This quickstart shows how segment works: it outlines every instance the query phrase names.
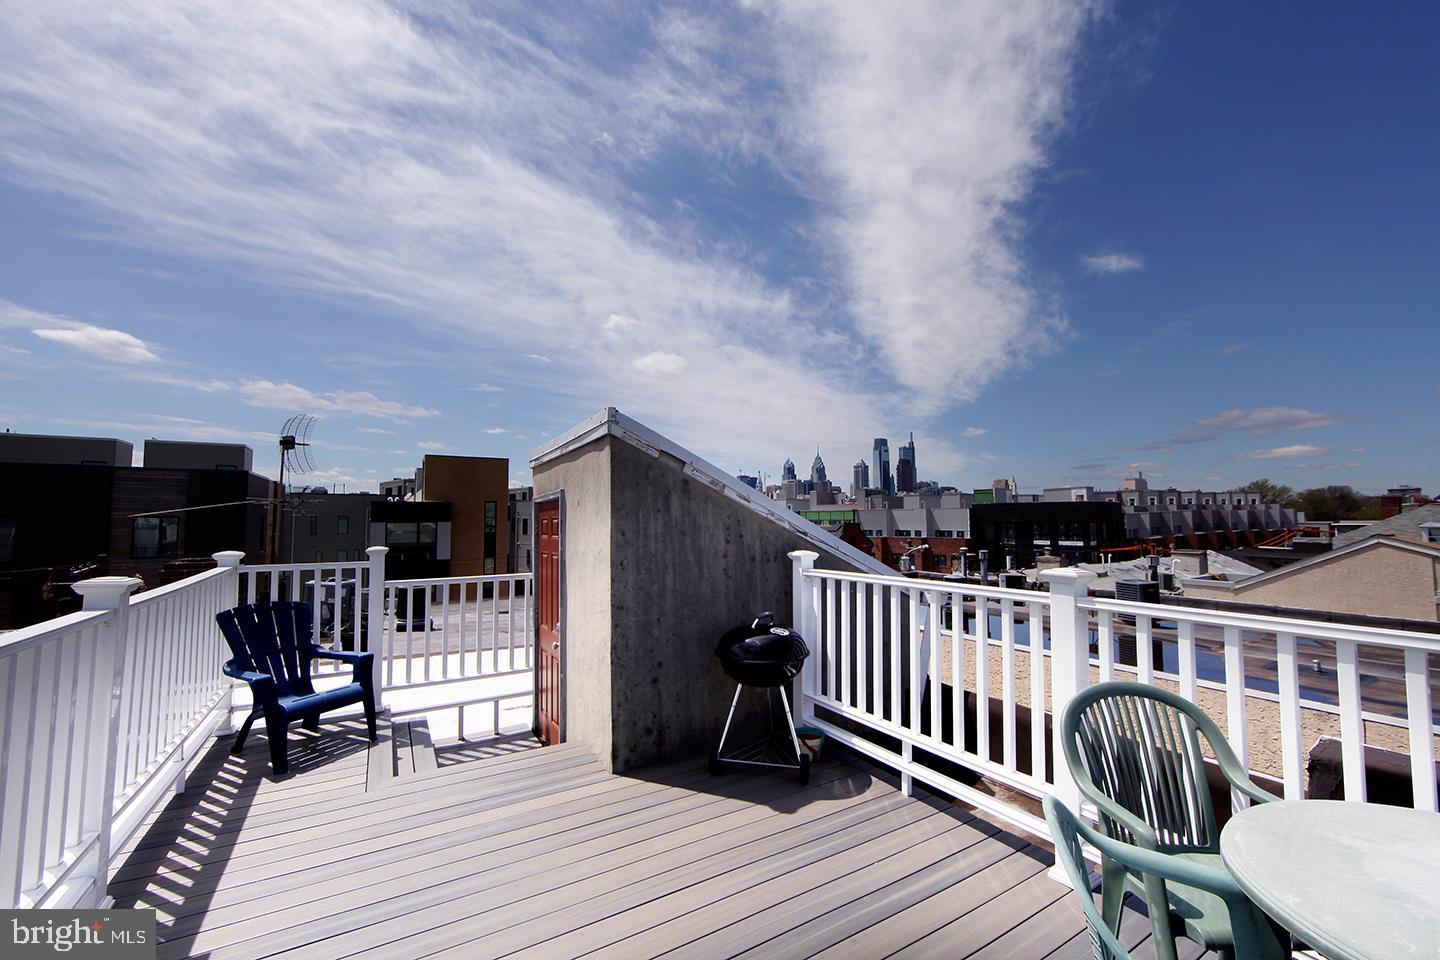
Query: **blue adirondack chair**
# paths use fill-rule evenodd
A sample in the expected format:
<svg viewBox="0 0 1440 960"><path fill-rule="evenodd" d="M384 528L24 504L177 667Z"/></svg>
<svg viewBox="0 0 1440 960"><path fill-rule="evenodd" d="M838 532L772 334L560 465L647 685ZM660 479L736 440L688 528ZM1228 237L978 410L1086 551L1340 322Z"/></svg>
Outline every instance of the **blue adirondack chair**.
<svg viewBox="0 0 1440 960"><path fill-rule="evenodd" d="M216 620L234 656L223 667L224 674L249 683L255 708L242 725L231 751L240 754L254 719L263 715L269 740L272 770L278 776L288 773L287 732L290 721L301 718L307 729L317 729L320 714L348 704L362 703L372 743L377 736L373 670L374 654L325 649L311 641L312 605L301 600L248 603L217 614ZM353 682L339 688L316 692L310 680L311 662L318 657L339 660L353 665Z"/></svg>

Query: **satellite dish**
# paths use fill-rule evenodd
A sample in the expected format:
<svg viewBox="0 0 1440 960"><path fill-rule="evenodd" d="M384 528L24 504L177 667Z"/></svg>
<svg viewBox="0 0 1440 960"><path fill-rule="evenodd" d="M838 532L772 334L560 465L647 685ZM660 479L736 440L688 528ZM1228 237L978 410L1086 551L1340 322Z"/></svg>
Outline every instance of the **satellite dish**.
<svg viewBox="0 0 1440 960"><path fill-rule="evenodd" d="M287 471L293 474L303 474L313 472L316 468L310 453L311 436L316 418L311 415L299 414L288 419L282 427L278 442L280 453L280 486L283 494L285 477Z"/></svg>

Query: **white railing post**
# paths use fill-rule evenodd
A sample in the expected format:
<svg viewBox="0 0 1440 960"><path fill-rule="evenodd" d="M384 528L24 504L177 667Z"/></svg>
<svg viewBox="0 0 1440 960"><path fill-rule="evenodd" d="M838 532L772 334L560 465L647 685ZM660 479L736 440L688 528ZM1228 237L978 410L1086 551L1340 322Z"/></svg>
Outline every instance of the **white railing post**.
<svg viewBox="0 0 1440 960"><path fill-rule="evenodd" d="M816 607L812 594L816 587L816 583L803 575L808 571L813 570L819 555L815 550L797 550L788 554L792 562L792 607L791 624L811 648L811 654L797 679L794 708L798 720L808 720L814 717L814 706L806 700L806 693L819 689L817 679L819 631L818 619L814 614Z"/></svg>
<svg viewBox="0 0 1440 960"><path fill-rule="evenodd" d="M243 551L223 551L211 555L218 568L224 568L230 571L226 576L223 597L223 601L231 607L239 606L242 601L240 590L240 566L245 555ZM239 681L230 680L225 686L225 716L223 724L216 730L217 737L236 732L233 714L234 706L234 688Z"/></svg>
<svg viewBox="0 0 1440 960"><path fill-rule="evenodd" d="M80 901L76 908L98 908L108 901L106 891L109 876L111 834L119 736L121 696L127 640L129 596L144 583L135 577L100 577L77 582L72 588L82 599L82 609L86 611L113 611L113 616L97 627L94 657L96 685L89 693L93 703L104 703L104 709L92 711L93 723L88 737L87 766L92 775L99 773L97 789L87 791L82 812L82 832L95 831L96 841L95 883Z"/></svg>
<svg viewBox="0 0 1440 960"><path fill-rule="evenodd" d="M389 548L382 546L367 547L368 571L366 586L366 641L368 651L373 653L373 684L377 709L383 708L382 663L384 659L383 639L387 615L385 608L385 559Z"/></svg>
<svg viewBox="0 0 1440 960"><path fill-rule="evenodd" d="M1078 568L1060 568L1042 572L1039 577L1048 583L1051 601L1051 692L1054 793L1061 802L1078 814L1080 809L1080 794L1065 759L1062 717L1067 706L1077 693L1089 685L1089 636L1088 613L1079 607L1078 601L1088 596L1088 584L1096 578L1095 573Z"/></svg>

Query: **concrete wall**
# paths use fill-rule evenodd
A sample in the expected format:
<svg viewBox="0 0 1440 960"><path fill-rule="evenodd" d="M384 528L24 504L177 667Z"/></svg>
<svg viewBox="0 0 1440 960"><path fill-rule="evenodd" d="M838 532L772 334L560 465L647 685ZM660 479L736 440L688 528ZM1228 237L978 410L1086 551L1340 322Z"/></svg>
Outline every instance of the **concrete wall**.
<svg viewBox="0 0 1440 960"><path fill-rule="evenodd" d="M1440 592L1440 564L1432 557L1381 542L1342 556L1326 558L1253 585L1241 584L1231 588L1186 582L1184 591L1187 596L1326 611L1418 620L1438 620L1435 598Z"/></svg>
<svg viewBox="0 0 1440 960"><path fill-rule="evenodd" d="M611 439L607 437L555 459L535 469L533 483L537 517L541 501L554 494L562 494L562 629L565 642L565 679L564 734L568 741L583 744L608 766L613 768L613 704L616 692L611 689L611 473Z"/></svg>
<svg viewBox="0 0 1440 960"><path fill-rule="evenodd" d="M811 548L799 536L681 472L678 462L663 453L655 458L627 443L606 437L534 469L536 497L562 489L565 496L564 545L567 740L588 745L609 769L620 771L710 752L716 745L735 686L721 671L713 650L721 632L768 609L787 624L791 613L791 550ZM750 692L741 735L752 735L763 713L763 698ZM820 566L849 566L822 553Z"/></svg>

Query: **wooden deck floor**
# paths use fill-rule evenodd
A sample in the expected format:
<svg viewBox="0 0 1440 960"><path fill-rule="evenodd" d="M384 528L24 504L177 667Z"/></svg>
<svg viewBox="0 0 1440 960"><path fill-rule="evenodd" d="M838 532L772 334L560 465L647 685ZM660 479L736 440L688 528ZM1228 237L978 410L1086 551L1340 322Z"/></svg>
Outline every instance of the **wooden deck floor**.
<svg viewBox="0 0 1440 960"><path fill-rule="evenodd" d="M440 752L439 768L366 791L366 744L360 723L340 721L314 734L292 732L291 777L269 779L263 735L236 759L218 741L196 768L189 789L162 810L133 848L109 888L118 905L157 909L161 958L467 958L826 957L1083 958L1090 950L1074 895L1047 877L1050 853L935 797L905 798L883 771L837 754L818 765L808 788L776 773L734 773L711 779L701 759L623 776L608 775L583 749L517 740ZM1148 923L1136 913L1126 927L1143 956Z"/></svg>

